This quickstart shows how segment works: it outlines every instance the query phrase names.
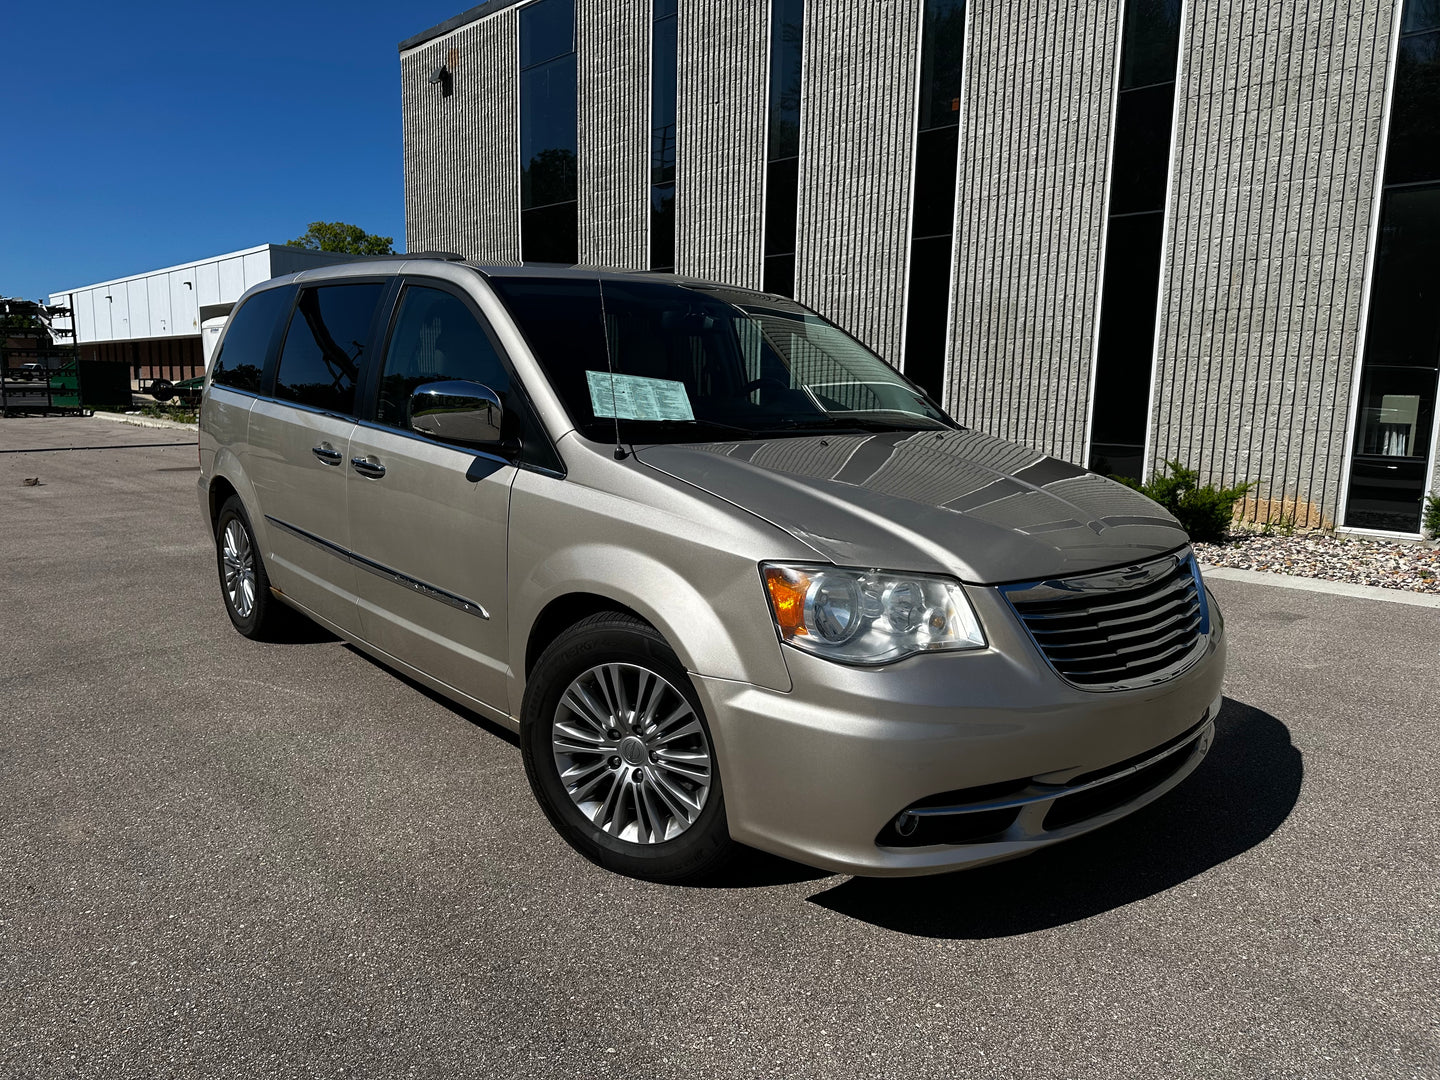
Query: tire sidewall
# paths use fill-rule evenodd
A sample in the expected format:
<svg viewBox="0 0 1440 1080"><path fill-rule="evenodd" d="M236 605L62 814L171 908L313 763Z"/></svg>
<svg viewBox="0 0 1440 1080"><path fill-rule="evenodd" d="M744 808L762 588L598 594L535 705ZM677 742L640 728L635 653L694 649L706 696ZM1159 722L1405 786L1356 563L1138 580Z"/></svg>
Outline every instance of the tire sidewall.
<svg viewBox="0 0 1440 1080"><path fill-rule="evenodd" d="M670 648L651 630L638 622L617 620L586 626L583 622L562 635L545 651L528 681L521 713L522 756L533 792L554 827L571 846L598 864L631 876L655 880L676 880L702 873L730 843L714 737L686 671ZM660 844L640 845L611 836L586 818L560 781L553 754L552 739L554 717L562 696L576 677L592 668L609 662L644 666L661 676L687 700L702 725L711 754L711 783L702 813L680 836Z"/></svg>

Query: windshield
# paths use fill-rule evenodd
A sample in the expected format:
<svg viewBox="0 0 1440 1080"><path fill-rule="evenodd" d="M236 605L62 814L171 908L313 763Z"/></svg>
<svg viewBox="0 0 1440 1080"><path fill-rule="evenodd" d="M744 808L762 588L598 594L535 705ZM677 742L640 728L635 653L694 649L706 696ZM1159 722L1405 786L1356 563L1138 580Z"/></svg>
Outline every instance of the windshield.
<svg viewBox="0 0 1440 1080"><path fill-rule="evenodd" d="M954 423L920 390L858 342L822 318L793 303L757 293L711 285L608 279L599 279L496 277L490 282L510 310L580 433L596 441L621 440L637 442L673 442L817 433L952 428Z"/></svg>

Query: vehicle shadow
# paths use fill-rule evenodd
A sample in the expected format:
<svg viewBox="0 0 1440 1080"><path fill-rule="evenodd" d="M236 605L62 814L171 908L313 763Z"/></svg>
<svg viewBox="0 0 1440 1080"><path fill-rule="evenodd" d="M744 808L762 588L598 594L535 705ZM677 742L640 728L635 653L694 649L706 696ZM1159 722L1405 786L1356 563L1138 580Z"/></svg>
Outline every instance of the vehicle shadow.
<svg viewBox="0 0 1440 1080"><path fill-rule="evenodd" d="M483 715L468 708L435 691L405 674L386 665L353 645L346 643L345 647L354 654L370 663L390 677L398 679L417 692L459 717L518 748L519 742L518 736L507 728Z"/></svg>
<svg viewBox="0 0 1440 1080"><path fill-rule="evenodd" d="M1258 845L1283 823L1298 800L1303 778L1302 755L1291 743L1287 726L1269 714L1227 697L1217 721L1217 739L1203 764L1178 787L1135 814L1095 832L1014 861L936 877L900 879L853 878L808 899L815 904L862 921L910 935L948 939L981 939L1011 936L1063 925L1140 900L1175 886Z"/></svg>

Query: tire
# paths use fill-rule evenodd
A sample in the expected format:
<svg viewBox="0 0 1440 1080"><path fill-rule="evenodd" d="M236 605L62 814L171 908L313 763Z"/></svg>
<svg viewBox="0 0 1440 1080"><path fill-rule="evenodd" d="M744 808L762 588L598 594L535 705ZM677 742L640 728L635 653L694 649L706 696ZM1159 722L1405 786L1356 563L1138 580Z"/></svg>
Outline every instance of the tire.
<svg viewBox="0 0 1440 1080"><path fill-rule="evenodd" d="M163 403L169 401L175 394L173 385L169 380L159 379L152 382L149 389L149 393L155 401Z"/></svg>
<svg viewBox="0 0 1440 1080"><path fill-rule="evenodd" d="M521 712L521 744L525 770L535 796L555 829L577 852L606 869L637 878L672 883L710 878L730 861L738 847L729 836L714 744L703 710L683 666L658 632L635 616L605 611L585 618L562 633L542 654L528 681Z"/></svg>
<svg viewBox="0 0 1440 1080"><path fill-rule="evenodd" d="M271 593L267 574L250 523L238 496L231 496L223 505L217 520L215 533L217 566L223 602L232 624L244 637L268 641L287 620L289 612Z"/></svg>

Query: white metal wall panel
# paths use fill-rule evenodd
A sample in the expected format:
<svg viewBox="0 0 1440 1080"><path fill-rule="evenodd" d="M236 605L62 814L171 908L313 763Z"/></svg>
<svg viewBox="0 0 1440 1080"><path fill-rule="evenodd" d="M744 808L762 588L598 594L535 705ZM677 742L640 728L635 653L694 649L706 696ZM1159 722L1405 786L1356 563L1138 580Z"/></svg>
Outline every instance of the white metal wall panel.
<svg viewBox="0 0 1440 1080"><path fill-rule="evenodd" d="M123 287L127 294L126 335L131 338L143 338L151 336L149 322L148 287L146 279L142 277L125 282Z"/></svg>
<svg viewBox="0 0 1440 1080"><path fill-rule="evenodd" d="M196 280L197 306L205 306L221 303L220 294L219 271L218 263L212 262L205 262L196 266Z"/></svg>
<svg viewBox="0 0 1440 1080"><path fill-rule="evenodd" d="M676 185L676 253L677 271L758 289L763 281L764 189L767 118L769 7L767 0L735 0L720 5L704 0L678 0L677 180Z"/></svg>
<svg viewBox="0 0 1440 1080"><path fill-rule="evenodd" d="M162 273L148 276L146 280L146 289L148 304L148 325L151 329L151 336L170 336L175 332L171 320L169 275Z"/></svg>
<svg viewBox="0 0 1440 1080"><path fill-rule="evenodd" d="M233 302L246 290L243 258L225 258L218 262L220 302Z"/></svg>
<svg viewBox="0 0 1440 1080"><path fill-rule="evenodd" d="M851 0L807 0L805 11L805 64L803 78L797 244L796 297L838 322L891 363L899 367L908 263L910 199L917 110L915 95L923 0L878 0L860 5Z"/></svg>
<svg viewBox="0 0 1440 1080"><path fill-rule="evenodd" d="M242 273L243 287L240 293L230 296L222 296L222 302L232 302L239 299L244 290L263 281L267 280L272 276L270 255L268 251L248 253L242 257Z"/></svg>
<svg viewBox="0 0 1440 1080"><path fill-rule="evenodd" d="M198 308L195 299L195 267L171 271L168 276L170 297L171 325L171 333L177 335L187 335L199 332Z"/></svg>

